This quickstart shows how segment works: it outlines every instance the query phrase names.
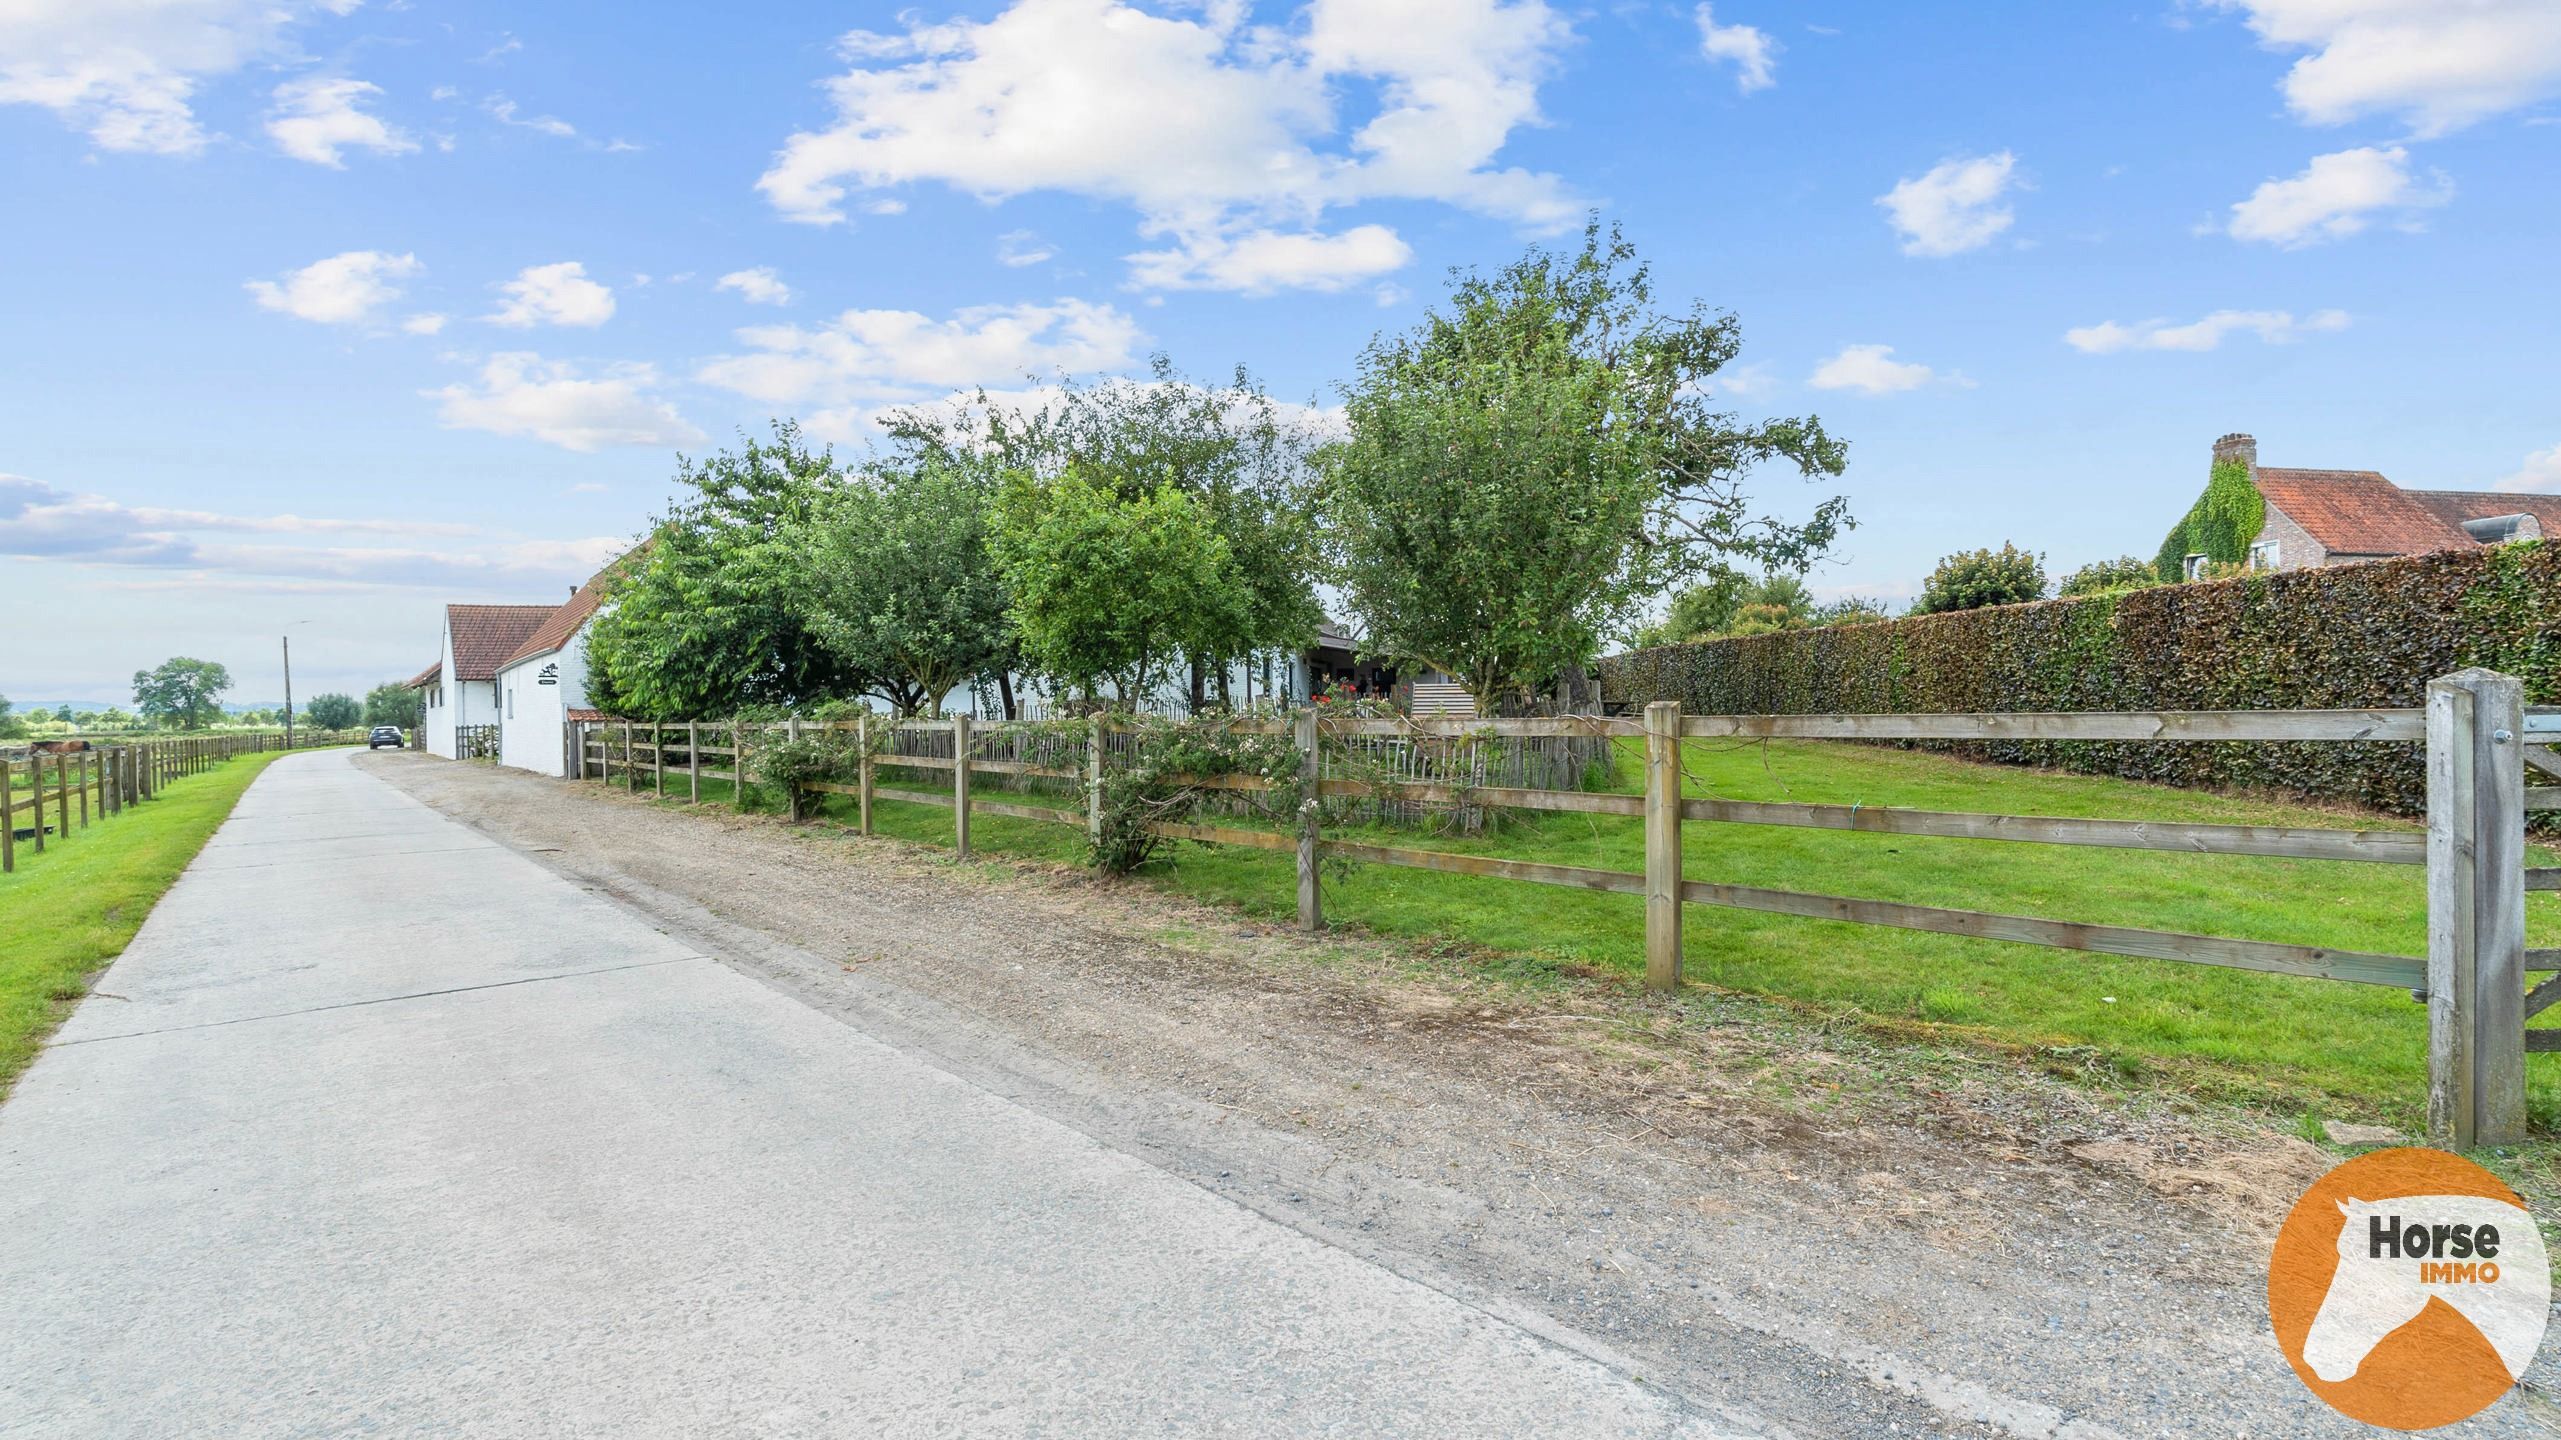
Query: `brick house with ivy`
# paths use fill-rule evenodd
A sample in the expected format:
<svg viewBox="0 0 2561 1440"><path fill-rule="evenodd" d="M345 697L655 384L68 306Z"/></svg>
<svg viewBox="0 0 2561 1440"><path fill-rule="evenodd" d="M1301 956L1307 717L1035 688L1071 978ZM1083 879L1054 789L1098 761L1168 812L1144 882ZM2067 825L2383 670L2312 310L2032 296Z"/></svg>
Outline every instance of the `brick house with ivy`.
<svg viewBox="0 0 2561 1440"><path fill-rule="evenodd" d="M2163 580L2194 579L2225 569L2292 570L2561 536L2561 496L2501 492L2403 489L2376 471L2260 466L2253 436L2229 433L2214 442L2208 490L2166 539L2156 562Z"/></svg>

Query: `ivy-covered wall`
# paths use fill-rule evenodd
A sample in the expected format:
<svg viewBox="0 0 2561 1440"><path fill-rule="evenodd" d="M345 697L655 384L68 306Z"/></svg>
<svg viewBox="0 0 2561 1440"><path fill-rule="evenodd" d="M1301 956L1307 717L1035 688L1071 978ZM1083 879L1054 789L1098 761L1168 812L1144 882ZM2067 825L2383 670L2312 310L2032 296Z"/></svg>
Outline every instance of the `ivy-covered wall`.
<svg viewBox="0 0 2561 1440"><path fill-rule="evenodd" d="M2259 535L2265 523L2265 501L2252 481L2250 464L2246 460L2224 459L2212 465L2208 487L2178 524L2165 538L2155 558L2155 572L2164 583L2177 583L2184 579L2185 557L2201 553L2220 566L2238 566L2246 561L2249 548Z"/></svg>
<svg viewBox="0 0 2561 1440"><path fill-rule="evenodd" d="M2427 680L2474 664L2521 676L2531 703L2561 703L2561 548L2533 542L2337 567L2263 574L2105 595L1639 650L1601 662L1602 697L1613 706L1676 698L1692 714L2419 707ZM2425 808L2422 748L2413 744L2026 742L1969 743L1944 747L1988 758L2193 786L2271 787L2413 813Z"/></svg>

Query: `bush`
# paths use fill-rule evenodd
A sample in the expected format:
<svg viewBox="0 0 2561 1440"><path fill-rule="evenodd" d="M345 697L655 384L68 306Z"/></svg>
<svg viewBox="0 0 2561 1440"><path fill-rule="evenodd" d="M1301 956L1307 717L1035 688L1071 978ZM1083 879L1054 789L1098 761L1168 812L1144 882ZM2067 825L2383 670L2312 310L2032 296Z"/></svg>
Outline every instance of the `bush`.
<svg viewBox="0 0 2561 1440"><path fill-rule="evenodd" d="M2517 675L2532 704L2561 703L2561 548L2528 543L1896 620L1887 624L1794 631L1613 655L1600 664L1603 699L1615 706L1672 698L1696 714L2421 707L2428 680L2474 665ZM2194 786L2270 787L2412 813L2424 809L2423 748L2415 744L1972 742L1947 748L1987 758Z"/></svg>
<svg viewBox="0 0 2561 1440"><path fill-rule="evenodd" d="M1928 578L1913 608L1913 614L1936 614L2033 601L2044 597L2047 582L2040 555L2019 550L2006 541L1999 551L1980 549L1944 557Z"/></svg>
<svg viewBox="0 0 2561 1440"><path fill-rule="evenodd" d="M352 730L358 723L362 714L361 705L352 697L342 693L327 693L313 697L309 702L303 718L313 727L325 731Z"/></svg>
<svg viewBox="0 0 2561 1440"><path fill-rule="evenodd" d="M2152 564L2129 554L2116 559L2091 562L2074 571L2059 584L2056 595L2065 598L2144 588L2161 583Z"/></svg>

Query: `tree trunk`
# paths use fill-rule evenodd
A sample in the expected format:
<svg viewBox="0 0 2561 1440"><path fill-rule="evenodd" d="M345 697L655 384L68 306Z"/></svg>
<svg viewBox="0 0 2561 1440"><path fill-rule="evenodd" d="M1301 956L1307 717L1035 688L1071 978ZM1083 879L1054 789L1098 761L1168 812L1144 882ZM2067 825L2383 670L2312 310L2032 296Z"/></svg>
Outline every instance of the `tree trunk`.
<svg viewBox="0 0 2561 1440"><path fill-rule="evenodd" d="M997 673L997 681L1004 719L1009 722L1019 719L1017 700L1010 682L1010 672L1000 668Z"/></svg>
<svg viewBox="0 0 2561 1440"><path fill-rule="evenodd" d="M1191 714L1197 716L1205 709L1207 704L1203 668L1200 658L1196 655L1187 659L1188 679L1188 709Z"/></svg>

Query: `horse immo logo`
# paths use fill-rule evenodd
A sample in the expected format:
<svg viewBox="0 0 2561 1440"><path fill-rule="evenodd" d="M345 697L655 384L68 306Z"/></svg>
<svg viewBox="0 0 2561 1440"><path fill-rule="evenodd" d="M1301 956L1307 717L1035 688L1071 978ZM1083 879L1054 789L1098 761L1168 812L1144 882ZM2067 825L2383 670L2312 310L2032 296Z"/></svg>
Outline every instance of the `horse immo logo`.
<svg viewBox="0 0 2561 1440"><path fill-rule="evenodd" d="M2426 1149L2393 1149L2362 1155L2331 1170L2298 1201L2279 1234L2271 1260L2268 1291L2271 1319L2280 1347L2305 1384L2340 1412L2372 1424L2413 1431L2449 1424L2480 1411L2511 1389L2542 1341L2550 1300L2550 1279L2543 1239L2519 1198L2487 1170L2454 1155Z"/></svg>

